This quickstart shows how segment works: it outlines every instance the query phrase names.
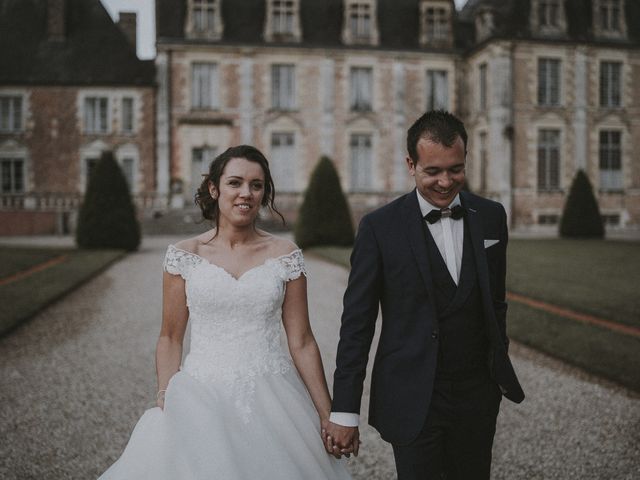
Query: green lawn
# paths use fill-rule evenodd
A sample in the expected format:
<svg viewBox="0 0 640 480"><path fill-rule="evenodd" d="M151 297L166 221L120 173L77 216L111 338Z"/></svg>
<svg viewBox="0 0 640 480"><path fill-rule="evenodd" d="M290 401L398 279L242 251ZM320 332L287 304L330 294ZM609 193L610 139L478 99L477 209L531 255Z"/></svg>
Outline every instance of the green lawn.
<svg viewBox="0 0 640 480"><path fill-rule="evenodd" d="M640 253L640 243L584 240L513 240L509 242L508 255L508 269L507 288L511 291L621 323L640 327Z"/></svg>
<svg viewBox="0 0 640 480"><path fill-rule="evenodd" d="M90 250L14 248L1 246L0 251L0 279L26 269L63 254L69 255L65 261L0 287L0 335L33 316L45 307L68 292L79 286L126 253L120 250Z"/></svg>
<svg viewBox="0 0 640 480"><path fill-rule="evenodd" d="M640 243L606 241L545 239L541 240L524 240L512 239L509 244L507 289L511 291L577 311L594 315L628 325L640 326ZM558 316L512 301L509 306L508 331L509 337L640 392L640 338L626 335ZM323 247L308 250L313 254L349 268L350 248Z"/></svg>

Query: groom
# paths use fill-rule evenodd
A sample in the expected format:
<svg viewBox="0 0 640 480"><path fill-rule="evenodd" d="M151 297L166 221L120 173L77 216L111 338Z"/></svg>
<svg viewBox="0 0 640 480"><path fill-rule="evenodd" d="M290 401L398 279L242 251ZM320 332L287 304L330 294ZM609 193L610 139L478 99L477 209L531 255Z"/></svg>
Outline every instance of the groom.
<svg viewBox="0 0 640 480"><path fill-rule="evenodd" d="M382 311L382 325L372 373L369 412L369 422L393 448L399 480L446 478L450 480L489 479L492 447L501 395L519 404L525 397L507 354L505 286L507 227L506 213L501 204L461 191L465 181L466 131L461 121L446 111L430 111L417 120L407 132L408 171L415 181L416 189L364 217L360 224L351 259L351 271L345 296L334 383L334 394L330 422L325 425L327 450L337 455L353 451L357 454L359 413L367 362L379 307Z"/></svg>

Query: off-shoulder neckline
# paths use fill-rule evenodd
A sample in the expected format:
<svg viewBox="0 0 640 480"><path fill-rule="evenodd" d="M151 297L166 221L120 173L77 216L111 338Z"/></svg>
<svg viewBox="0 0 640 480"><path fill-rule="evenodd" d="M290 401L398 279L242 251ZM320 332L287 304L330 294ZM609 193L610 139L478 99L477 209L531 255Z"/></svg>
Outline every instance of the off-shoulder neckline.
<svg viewBox="0 0 640 480"><path fill-rule="evenodd" d="M267 257L265 260L246 270L240 275L237 277L224 268L211 261L204 257L193 252L188 251L170 244L168 248L172 248L178 251L180 251L197 258L202 262L223 272L232 279L238 282L248 273L266 265L272 261L276 261L288 257L292 257L298 253L302 254L302 249L297 248L286 254L274 257Z"/></svg>

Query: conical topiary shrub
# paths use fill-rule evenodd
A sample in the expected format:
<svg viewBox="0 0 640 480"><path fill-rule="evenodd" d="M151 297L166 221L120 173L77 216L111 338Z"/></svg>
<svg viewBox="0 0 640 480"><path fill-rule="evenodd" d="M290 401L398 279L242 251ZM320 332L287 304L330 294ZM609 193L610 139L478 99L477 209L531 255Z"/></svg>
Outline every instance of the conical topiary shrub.
<svg viewBox="0 0 640 480"><path fill-rule="evenodd" d="M579 170L576 175L570 189L569 194L566 200L560 226L560 236L564 237L581 238L602 238L604 235L604 228L598 205L590 182L583 170Z"/></svg>
<svg viewBox="0 0 640 480"><path fill-rule="evenodd" d="M76 242L79 248L114 248L132 251L138 248L140 241L140 227L136 218L135 210L125 177L110 151L105 151L93 169L79 213L76 234Z"/></svg>
<svg viewBox="0 0 640 480"><path fill-rule="evenodd" d="M300 209L294 232L297 244L302 248L325 245L351 246L354 240L354 232L349 205L342 190L337 172L333 164L329 158L323 156L318 163L313 172Z"/></svg>

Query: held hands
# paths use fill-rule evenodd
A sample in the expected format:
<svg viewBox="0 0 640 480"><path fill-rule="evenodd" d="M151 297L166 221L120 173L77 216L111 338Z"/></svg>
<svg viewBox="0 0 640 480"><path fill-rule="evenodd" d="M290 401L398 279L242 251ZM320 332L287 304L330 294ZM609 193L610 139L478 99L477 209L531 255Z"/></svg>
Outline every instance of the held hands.
<svg viewBox="0 0 640 480"><path fill-rule="evenodd" d="M346 427L333 423L328 420L323 420L321 425L322 429L322 437L325 448L328 453L339 459L344 455L348 458L352 452L357 457L360 444L358 427Z"/></svg>

